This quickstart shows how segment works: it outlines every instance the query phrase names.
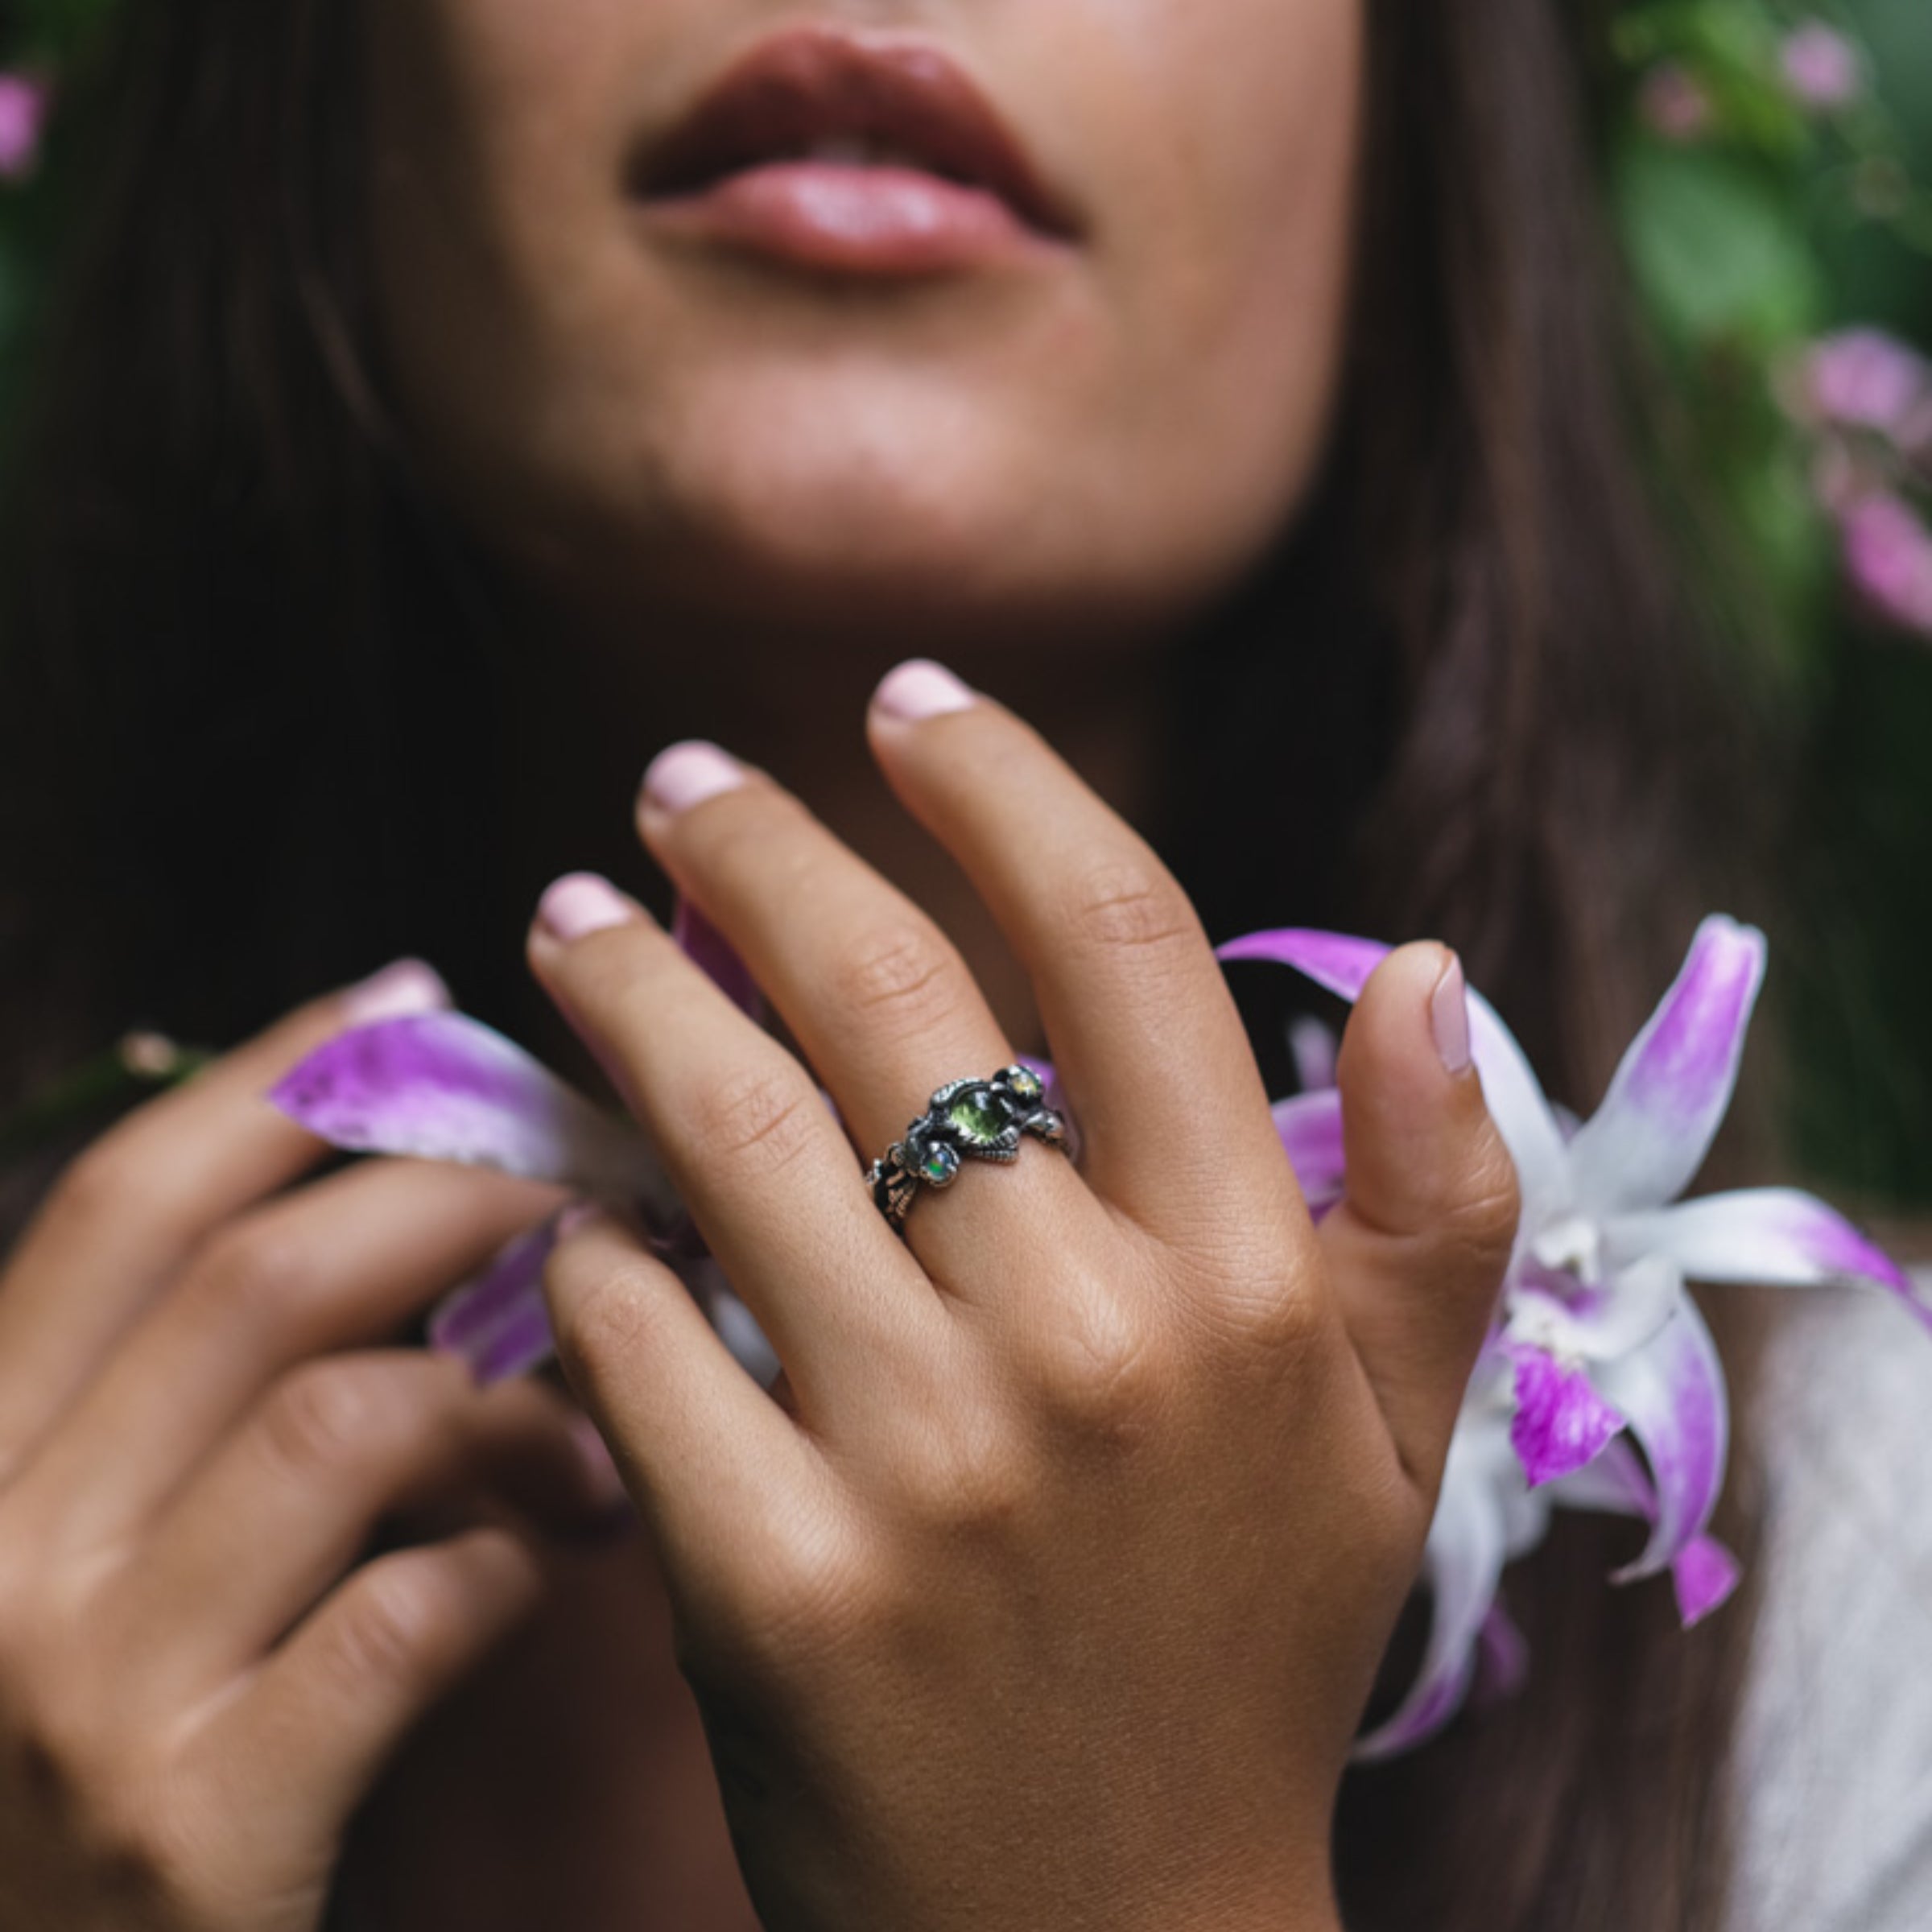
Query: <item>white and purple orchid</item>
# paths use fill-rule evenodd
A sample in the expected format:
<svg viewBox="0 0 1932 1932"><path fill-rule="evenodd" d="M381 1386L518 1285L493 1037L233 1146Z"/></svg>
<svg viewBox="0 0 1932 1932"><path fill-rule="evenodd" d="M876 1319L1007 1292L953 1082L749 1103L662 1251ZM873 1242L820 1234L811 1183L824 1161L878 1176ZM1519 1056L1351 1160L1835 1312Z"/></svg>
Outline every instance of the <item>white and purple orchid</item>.
<svg viewBox="0 0 1932 1932"><path fill-rule="evenodd" d="M1857 1282L1890 1291L1930 1327L1932 1306L1881 1253L1821 1201L1789 1189L1759 1190L1682 1202L1729 1104L1766 957L1761 934L1716 917L1701 927L1681 975L1625 1057L1597 1114L1583 1125L1550 1104L1516 1039L1480 995L1469 996L1473 1053L1492 1115L1517 1165L1524 1208L1494 1327L1465 1398L1424 1561L1433 1600L1431 1632L1418 1678L1396 1713L1358 1747L1364 1758L1410 1749L1451 1721L1480 1674L1505 1690L1522 1678L1525 1647L1496 1600L1505 1567L1541 1542L1555 1508L1610 1511L1648 1524L1648 1544L1618 1581L1671 1573L1686 1626L1717 1608L1736 1586L1736 1564L1707 1532L1723 1483L1728 1442L1728 1393L1715 1345L1684 1285L1687 1279L1790 1286ZM270 1096L292 1118L343 1148L481 1165L570 1187L640 1223L696 1294L741 1361L766 1381L777 1367L749 1315L730 1294L644 1138L577 1094L503 1037L460 1013L395 1018L343 1034L302 1063ZM436 1311L431 1345L462 1356L483 1381L528 1372L551 1353L541 1275L555 1240L554 1223L522 1236ZM1340 1202L1346 1185L1341 1095L1331 1087L1285 1102L1274 1111L1282 1142L1318 1217ZM1223 959L1286 964L1347 1001L1358 997L1389 948L1331 933L1287 931L1257 935L1224 949ZM759 1011L758 993L729 947L693 913L679 919L680 943L748 1011ZM1307 1029L1296 1042L1305 1071L1332 1077L1332 1057Z"/></svg>
<svg viewBox="0 0 1932 1932"><path fill-rule="evenodd" d="M1701 926L1680 976L1625 1056L1596 1115L1579 1126L1551 1105L1515 1038L1480 995L1469 996L1473 1053L1492 1117L1517 1165L1523 1211L1493 1333L1465 1403L1427 1555L1435 1620L1421 1680L1402 1711L1361 1748L1371 1756L1409 1746L1447 1722L1467 1694L1505 1563L1540 1541L1550 1505L1612 1510L1649 1523L1648 1545L1617 1581L1672 1573L1687 1625L1718 1608L1737 1580L1735 1563L1706 1533L1723 1484L1730 1431L1726 1385L1714 1343L1685 1286L1686 1279L1794 1286L1857 1283L1890 1291L1930 1327L1932 1307L1890 1260L1821 1200L1791 1189L1752 1190L1682 1203L1729 1105L1766 960L1763 935L1725 918ZM1223 959L1286 964L1346 1001L1358 997L1389 948L1331 933L1289 931L1255 935L1223 949ZM1339 1201L1345 1185L1340 1095L1318 1091L1276 1108L1282 1141L1317 1214Z"/></svg>

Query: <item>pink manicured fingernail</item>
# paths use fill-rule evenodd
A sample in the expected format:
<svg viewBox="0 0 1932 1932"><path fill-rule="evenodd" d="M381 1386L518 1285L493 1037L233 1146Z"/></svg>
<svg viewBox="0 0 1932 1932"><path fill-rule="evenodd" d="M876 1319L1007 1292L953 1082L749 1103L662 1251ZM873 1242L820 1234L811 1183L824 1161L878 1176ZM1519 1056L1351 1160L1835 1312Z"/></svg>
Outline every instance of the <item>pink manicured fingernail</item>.
<svg viewBox="0 0 1932 1932"><path fill-rule="evenodd" d="M741 787L747 776L743 767L717 745L703 741L689 741L671 746L658 755L647 770L643 782L643 797L650 805L670 816L683 813L710 799Z"/></svg>
<svg viewBox="0 0 1932 1932"><path fill-rule="evenodd" d="M970 709L978 702L976 694L951 671L931 661L914 660L902 665L888 675L877 690L873 701L877 708L888 716L909 723Z"/></svg>
<svg viewBox="0 0 1932 1932"><path fill-rule="evenodd" d="M637 916L636 908L606 880L597 875L581 873L558 880L546 892L539 907L539 922L554 939L568 944L632 922Z"/></svg>
<svg viewBox="0 0 1932 1932"><path fill-rule="evenodd" d="M1453 953L1431 997L1430 1022L1443 1065L1451 1075L1459 1076L1472 1067L1472 1055L1466 980L1460 960Z"/></svg>
<svg viewBox="0 0 1932 1932"><path fill-rule="evenodd" d="M344 1007L352 1024L368 1026L382 1021L446 1010L453 1004L448 986L431 967L419 960L408 959L396 962L349 991L345 997Z"/></svg>

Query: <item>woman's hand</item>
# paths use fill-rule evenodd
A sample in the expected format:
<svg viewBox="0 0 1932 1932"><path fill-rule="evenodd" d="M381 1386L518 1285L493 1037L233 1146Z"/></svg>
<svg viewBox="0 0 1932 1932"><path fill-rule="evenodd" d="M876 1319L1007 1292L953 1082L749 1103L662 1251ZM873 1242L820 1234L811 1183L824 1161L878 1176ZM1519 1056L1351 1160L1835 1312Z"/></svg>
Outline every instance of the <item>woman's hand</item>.
<svg viewBox="0 0 1932 1932"><path fill-rule="evenodd" d="M1460 968L1440 947L1410 947L1385 966L1353 1018L1343 1056L1350 1195L1317 1230L1297 1192L1236 1011L1191 908L1149 850L1026 727L926 667L889 679L871 718L874 750L899 796L965 869L1026 968L1084 1147L1080 1166L1032 1142L1009 1169L971 1163L950 1192L921 1195L900 1241L876 1209L812 1074L736 1010L633 903L586 878L553 888L531 942L537 972L624 1086L729 1275L774 1340L787 1373L776 1402L738 1372L670 1273L608 1220L588 1222L558 1253L550 1286L568 1374L607 1435L662 1547L744 1867L767 1925L824 1932L1331 1926L1327 1843L1348 1747L1420 1554L1454 1419L1506 1261L1517 1216L1513 1174L1470 1067ZM650 848L745 957L865 1154L881 1152L943 1081L991 1074L1015 1057L959 957L933 925L767 781L705 748L681 748L654 766L640 811Z"/></svg>
<svg viewBox="0 0 1932 1932"><path fill-rule="evenodd" d="M370 1348L553 1203L546 1191L455 1169L374 1163L286 1192L326 1151L262 1098L287 1067L345 1026L436 1003L440 992L425 968L402 968L354 994L309 1008L120 1125L81 1157L54 1192L0 1278L0 1923L16 1932L301 1932L320 1919L342 1827L417 1717L533 1608L542 1582L535 1544L500 1511L470 1506L484 1487L545 1522L578 1524L612 1501L561 1401L533 1385L479 1394L460 1366L415 1353ZM438 1541L358 1562L380 1520L419 1505L456 1509L469 1525Z"/></svg>

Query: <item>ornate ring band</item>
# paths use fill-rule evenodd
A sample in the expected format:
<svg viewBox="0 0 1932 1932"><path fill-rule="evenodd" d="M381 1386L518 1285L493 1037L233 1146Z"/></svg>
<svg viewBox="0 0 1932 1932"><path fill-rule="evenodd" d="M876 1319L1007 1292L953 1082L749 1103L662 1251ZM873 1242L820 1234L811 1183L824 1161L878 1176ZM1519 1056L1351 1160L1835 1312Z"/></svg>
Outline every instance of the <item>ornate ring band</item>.
<svg viewBox="0 0 1932 1932"><path fill-rule="evenodd" d="M952 1082L933 1094L928 1112L911 1123L905 1137L872 1166L867 1178L874 1203L895 1231L900 1232L921 1189L943 1190L954 1183L968 1158L1008 1163L1017 1160L1025 1137L1067 1149L1067 1126L1061 1115L1046 1104L1045 1088L1038 1075L1023 1066L1013 1066L988 1080L965 1080Z"/></svg>

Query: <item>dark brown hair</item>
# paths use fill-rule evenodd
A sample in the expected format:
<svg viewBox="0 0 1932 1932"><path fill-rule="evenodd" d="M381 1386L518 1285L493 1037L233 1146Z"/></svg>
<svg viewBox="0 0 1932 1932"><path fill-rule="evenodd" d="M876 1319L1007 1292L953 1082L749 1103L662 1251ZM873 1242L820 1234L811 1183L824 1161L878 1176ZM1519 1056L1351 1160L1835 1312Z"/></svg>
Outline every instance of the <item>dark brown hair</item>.
<svg viewBox="0 0 1932 1932"><path fill-rule="evenodd" d="M367 366L354 9L302 0L173 0L134 7L97 90L88 187L16 480L0 700L0 980L6 987L6 1074L23 1085L139 1018L209 1041L230 1038L295 998L407 950L449 965L479 1010L508 1008L513 949L477 933L464 883L491 862L490 782L477 762L505 685L487 568L412 488ZM1327 483L1279 556L1190 641L1169 844L1218 930L1293 917L1450 939L1567 1097L1591 1100L1713 889L1690 861L1714 852L1729 787L1686 756L1713 690L1636 457L1615 287L1596 237L1579 68L1558 0L1370 0L1373 80L1354 367ZM1607 1590L1629 1530L1571 1524L1510 1581L1536 1654L1530 1693L1406 1762L1351 1779L1340 1822L1341 1872L1350 1926L1513 1932L1716 1927L1726 1865L1721 1777L1749 1628L1741 1605L1689 1639L1674 1632L1665 1589Z"/></svg>

